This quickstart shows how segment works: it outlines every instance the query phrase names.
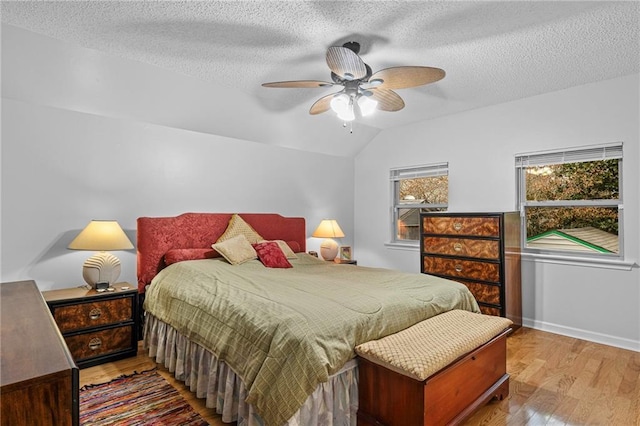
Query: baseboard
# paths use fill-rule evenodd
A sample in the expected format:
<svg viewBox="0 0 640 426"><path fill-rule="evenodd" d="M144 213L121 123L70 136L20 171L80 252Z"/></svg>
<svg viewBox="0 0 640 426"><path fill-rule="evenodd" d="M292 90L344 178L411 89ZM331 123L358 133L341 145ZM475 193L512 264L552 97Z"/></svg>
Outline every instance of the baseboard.
<svg viewBox="0 0 640 426"><path fill-rule="evenodd" d="M523 326L543 331L566 336L584 340L630 350L640 352L640 341L636 341L632 340L589 331L570 327L562 326L555 324L523 318Z"/></svg>

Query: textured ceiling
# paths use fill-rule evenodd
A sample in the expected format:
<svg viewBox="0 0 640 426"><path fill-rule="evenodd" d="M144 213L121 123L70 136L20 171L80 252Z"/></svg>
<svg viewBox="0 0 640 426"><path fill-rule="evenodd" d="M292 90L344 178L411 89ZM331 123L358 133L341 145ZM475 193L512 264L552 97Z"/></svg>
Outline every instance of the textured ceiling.
<svg viewBox="0 0 640 426"><path fill-rule="evenodd" d="M374 71L391 66L418 65L442 68L448 73L443 80L427 86L397 90L407 105L401 112L379 112L363 124L382 129L638 72L640 68L640 3L607 1L476 2L342 1L227 1L116 2L100 1L66 2L12 2L2 1L3 22L76 45L143 62L244 92L266 111L285 111L306 115L314 100L338 89L332 88L302 89L278 89L261 87L262 82L303 79L330 80L329 72L324 58L327 47L353 40L363 45L360 54Z"/></svg>

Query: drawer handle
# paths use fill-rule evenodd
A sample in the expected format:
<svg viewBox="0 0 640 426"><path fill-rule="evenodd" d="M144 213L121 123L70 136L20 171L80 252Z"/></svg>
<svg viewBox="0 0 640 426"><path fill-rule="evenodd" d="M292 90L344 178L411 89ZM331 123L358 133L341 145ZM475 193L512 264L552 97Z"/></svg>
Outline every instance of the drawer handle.
<svg viewBox="0 0 640 426"><path fill-rule="evenodd" d="M454 269L458 272L462 272L463 268L461 264L456 264L454 267Z"/></svg>
<svg viewBox="0 0 640 426"><path fill-rule="evenodd" d="M99 308L95 308L90 311L89 315L92 320L96 320L96 319L100 318L101 314L102 314L100 309Z"/></svg>
<svg viewBox="0 0 640 426"><path fill-rule="evenodd" d="M462 244L460 243L455 243L453 247L455 251L460 252L462 249Z"/></svg>
<svg viewBox="0 0 640 426"><path fill-rule="evenodd" d="M92 338L89 343L88 346L91 350L96 350L100 348L102 344L102 343L101 339L96 337L97 338Z"/></svg>
<svg viewBox="0 0 640 426"><path fill-rule="evenodd" d="M453 226L456 231L460 231L462 228L462 223L458 222L455 222Z"/></svg>

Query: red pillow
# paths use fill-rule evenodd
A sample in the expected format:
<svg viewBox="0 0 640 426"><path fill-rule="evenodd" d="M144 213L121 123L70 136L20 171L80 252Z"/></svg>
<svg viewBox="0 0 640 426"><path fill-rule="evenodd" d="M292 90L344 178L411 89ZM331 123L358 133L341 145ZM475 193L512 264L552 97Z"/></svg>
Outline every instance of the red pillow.
<svg viewBox="0 0 640 426"><path fill-rule="evenodd" d="M164 256L164 260L166 265L168 266L174 263L189 260L209 259L210 258L218 257L219 255L216 251L210 248L189 248L187 249L171 249L166 252Z"/></svg>
<svg viewBox="0 0 640 426"><path fill-rule="evenodd" d="M296 241L286 241L286 242L295 254L296 253L301 252L300 244Z"/></svg>
<svg viewBox="0 0 640 426"><path fill-rule="evenodd" d="M270 241L259 243L253 245L261 262L267 267L272 268L291 268L292 266L287 259L285 254L276 242Z"/></svg>

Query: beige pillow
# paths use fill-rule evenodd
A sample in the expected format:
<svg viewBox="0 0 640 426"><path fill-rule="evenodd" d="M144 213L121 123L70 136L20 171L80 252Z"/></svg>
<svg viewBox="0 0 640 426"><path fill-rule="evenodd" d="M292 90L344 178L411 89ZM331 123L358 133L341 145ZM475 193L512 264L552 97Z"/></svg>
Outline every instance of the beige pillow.
<svg viewBox="0 0 640 426"><path fill-rule="evenodd" d="M274 243L275 241L283 252L287 259L293 259L297 258L297 256L290 247L284 240L273 240ZM259 241L259 243L266 242L268 241L266 240L261 240L263 241Z"/></svg>
<svg viewBox="0 0 640 426"><path fill-rule="evenodd" d="M247 223L237 214L233 214L230 220L227 228L224 233L220 236L216 242L217 243L223 242L239 235L244 235L250 244L254 244L265 239L259 234Z"/></svg>
<svg viewBox="0 0 640 426"><path fill-rule="evenodd" d="M230 264L235 265L257 258L257 254L255 250L244 235L238 235L225 241L213 244L212 248L222 255Z"/></svg>

